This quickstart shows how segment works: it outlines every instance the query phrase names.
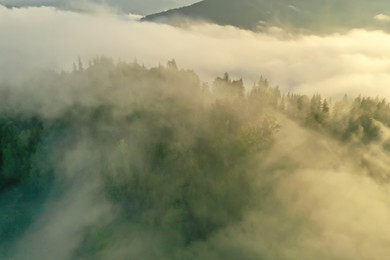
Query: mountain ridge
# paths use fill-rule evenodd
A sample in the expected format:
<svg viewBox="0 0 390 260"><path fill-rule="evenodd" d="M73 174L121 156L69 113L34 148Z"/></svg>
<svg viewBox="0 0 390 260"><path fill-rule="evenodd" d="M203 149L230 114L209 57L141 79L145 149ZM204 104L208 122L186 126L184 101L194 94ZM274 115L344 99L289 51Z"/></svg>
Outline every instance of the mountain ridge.
<svg viewBox="0 0 390 260"><path fill-rule="evenodd" d="M189 20L202 21L224 25L231 25L239 28L257 31L263 31L273 27L278 27L290 31L309 33L333 33L346 31L357 28L362 28L372 30L379 30L390 31L390 3L382 0L345 0L341 1L335 0L316 0L312 1L302 0L276 0L272 1L262 0L241 0L241 2L225 0L204 0L191 5L162 12L146 16L142 19L143 21L158 22L166 23L180 26L185 22Z"/></svg>

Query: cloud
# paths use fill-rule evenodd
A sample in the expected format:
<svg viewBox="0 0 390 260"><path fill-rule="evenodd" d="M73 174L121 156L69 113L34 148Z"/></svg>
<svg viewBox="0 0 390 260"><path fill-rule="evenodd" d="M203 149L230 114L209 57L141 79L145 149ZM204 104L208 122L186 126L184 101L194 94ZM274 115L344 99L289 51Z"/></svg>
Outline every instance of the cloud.
<svg viewBox="0 0 390 260"><path fill-rule="evenodd" d="M374 19L381 22L390 22L390 16L383 14L379 14L375 16L374 15Z"/></svg>
<svg viewBox="0 0 390 260"><path fill-rule="evenodd" d="M9 9L0 6L0 33L2 37L0 44L0 69L2 76L21 73L23 68L27 70L42 69L69 70L79 55L85 61L96 55L105 55L118 59L132 60L136 58L147 66L153 66L175 57L180 67L195 69L205 81L212 81L213 77L227 71L237 77L243 77L249 86L263 74L283 89L311 93L320 92L326 95L359 94L390 96L390 77L388 73L390 66L390 36L380 31L355 30L343 35L337 34L323 37L312 35L294 37L283 32L275 35L259 34L234 28L207 24L195 25L185 29L177 28L166 25L136 22L106 13L94 14L84 14L66 11L60 11L50 7Z"/></svg>
<svg viewBox="0 0 390 260"><path fill-rule="evenodd" d="M365 147L361 150L348 148L319 133L306 130L286 118L280 118L282 127L278 140L270 157L269 165L280 165L280 158L285 158L286 162L296 166L287 170L281 170L276 185L276 203L272 204L271 209L255 213L248 219L248 223L244 224L253 227L250 238L265 248L275 248L267 251L266 259L383 259L389 254L389 250L386 246L390 240L390 231L387 227L386 223L390 213L389 201L390 197L390 187L387 181L382 182L371 178L366 167L362 167L360 155L369 163L376 164L388 165L389 159L385 155L378 156L378 150L373 147ZM389 169L382 169L376 168L375 173L387 173Z"/></svg>

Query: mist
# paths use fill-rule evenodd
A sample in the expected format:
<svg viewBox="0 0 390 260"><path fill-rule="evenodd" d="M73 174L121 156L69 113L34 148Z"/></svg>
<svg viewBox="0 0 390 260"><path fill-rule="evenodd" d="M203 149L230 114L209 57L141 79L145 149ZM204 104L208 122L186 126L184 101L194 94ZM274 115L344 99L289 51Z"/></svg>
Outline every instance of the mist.
<svg viewBox="0 0 390 260"><path fill-rule="evenodd" d="M49 7L10 9L2 7L0 17L0 32L2 36L0 52L2 58L0 63L1 73L3 77L25 69L39 69L70 70L73 62L79 55L85 63L96 55L106 55L115 59L130 60L138 59L147 66L155 66L173 58L183 67L194 69L206 81L212 81L213 77L227 71L234 76L244 78L250 87L262 74L284 89L312 94L320 91L325 95L343 95L347 93L353 95L381 95L387 97L389 93L386 87L389 81L387 73L389 66L388 48L390 39L388 34L378 31L354 30L345 35L315 36L293 36L284 31L264 34L207 24L194 25L186 29L175 28L167 25L135 22L131 16L116 16L109 13L89 14L60 11Z"/></svg>
<svg viewBox="0 0 390 260"><path fill-rule="evenodd" d="M390 231L387 224L390 214L389 158L390 106L384 98L388 98L389 35L383 32L358 30L326 36L294 35L274 28L266 34L209 24L193 24L183 28L137 21L133 15L117 15L107 8L88 14L61 10L51 7L7 8L0 6L0 166L0 209L0 258L5 259L328 259L384 259L389 255Z"/></svg>

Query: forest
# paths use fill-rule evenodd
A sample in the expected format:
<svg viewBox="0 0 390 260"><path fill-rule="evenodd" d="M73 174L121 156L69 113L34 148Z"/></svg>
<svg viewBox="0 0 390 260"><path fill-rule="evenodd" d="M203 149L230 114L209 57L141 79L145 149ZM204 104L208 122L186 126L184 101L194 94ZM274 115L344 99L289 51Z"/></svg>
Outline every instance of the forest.
<svg viewBox="0 0 390 260"><path fill-rule="evenodd" d="M79 59L70 71L39 71L31 76L0 80L0 259L334 259L385 259L389 254L388 218L390 214L389 202L390 104L384 98L358 96L324 97L319 93L312 96L285 91L283 86L275 86L263 75L252 85L245 85L243 79L233 78L228 73L218 76L210 83L204 82L194 71L180 68L173 59L164 65L148 68L138 62L115 61L105 57L95 57L85 64Z"/></svg>

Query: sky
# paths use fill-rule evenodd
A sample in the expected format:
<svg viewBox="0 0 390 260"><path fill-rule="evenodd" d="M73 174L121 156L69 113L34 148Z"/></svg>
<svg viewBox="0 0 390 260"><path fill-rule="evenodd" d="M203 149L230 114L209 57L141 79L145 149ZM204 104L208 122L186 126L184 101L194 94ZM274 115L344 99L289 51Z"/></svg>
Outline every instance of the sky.
<svg viewBox="0 0 390 260"><path fill-rule="evenodd" d="M58 10L52 7L34 7L10 9L0 6L0 34L3 38L0 42L0 76L9 76L37 69L70 70L74 61L79 57L86 63L97 54L129 61L136 59L147 66L156 66L174 58L180 67L195 70L205 82L211 83L215 77L227 72L233 77L244 78L248 88L263 75L273 84L279 85L281 89L309 94L320 92L332 96L342 96L346 93L353 96L361 94L374 96L381 95L390 98L390 77L388 73L390 66L390 35L380 31L353 30L345 34L336 34L325 36L308 35L302 36L293 36L279 30L272 31L268 34L242 30L232 27L226 27L210 24L198 24L185 28L177 28L167 25L133 21L136 16L111 14L110 10L102 9L96 13L80 13L72 11Z"/></svg>

